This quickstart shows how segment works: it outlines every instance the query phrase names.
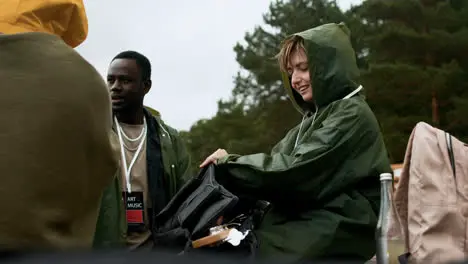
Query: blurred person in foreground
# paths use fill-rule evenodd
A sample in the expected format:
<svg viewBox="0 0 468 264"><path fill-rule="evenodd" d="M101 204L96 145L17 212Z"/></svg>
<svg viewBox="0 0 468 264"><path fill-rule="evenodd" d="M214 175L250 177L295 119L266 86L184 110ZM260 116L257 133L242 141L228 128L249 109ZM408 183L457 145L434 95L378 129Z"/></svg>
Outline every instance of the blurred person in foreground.
<svg viewBox="0 0 468 264"><path fill-rule="evenodd" d="M160 116L152 114L152 109L143 106L144 98L152 87L151 74L151 64L148 58L142 54L134 51L124 51L115 56L108 67L107 82L111 95L114 118L114 130L120 144L121 165L120 173L113 187L106 191L105 197L109 196L109 201L122 201L124 203L114 206L110 203L105 203L106 208L102 211L95 243L96 247L115 247L119 242L131 250L150 250L154 247L152 236L152 221L178 191L189 176L190 157L184 144L177 131L163 122ZM110 232L104 233L105 229Z"/></svg>
<svg viewBox="0 0 468 264"><path fill-rule="evenodd" d="M256 233L260 242L259 250L262 257L284 258L291 261L325 259L364 262L372 257L375 251L374 233L378 217L380 198L379 173L392 171L377 120L361 92L363 87L356 83L359 73L350 39L350 32L344 24L330 23L291 35L283 43L278 58L286 91L293 105L303 116L302 122L292 129L272 150L270 154L233 155L220 148L207 158L200 166L204 166L213 162L218 164L220 183L233 192L269 201L273 204Z"/></svg>
<svg viewBox="0 0 468 264"><path fill-rule="evenodd" d="M118 168L118 160L110 138L112 126L111 102L105 83L99 73L73 49L85 40L87 35L87 20L82 0L1 0L0 5L0 73L1 104L0 155L0 250L56 249L86 249L92 246L102 194L106 186L110 184Z"/></svg>

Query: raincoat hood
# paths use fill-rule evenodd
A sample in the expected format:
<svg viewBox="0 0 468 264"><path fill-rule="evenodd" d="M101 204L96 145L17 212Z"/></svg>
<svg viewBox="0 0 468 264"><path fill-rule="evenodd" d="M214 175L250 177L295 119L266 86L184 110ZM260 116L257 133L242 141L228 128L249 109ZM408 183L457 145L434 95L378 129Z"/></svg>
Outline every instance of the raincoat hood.
<svg viewBox="0 0 468 264"><path fill-rule="evenodd" d="M359 70L357 66L355 55L350 39L350 31L344 23L329 23L294 34L291 36L299 36L304 39L304 43L310 67L311 82L315 106L319 108L340 99L353 92L358 86L355 81L359 76ZM285 89L295 108L303 114L311 110L311 106L305 102L302 98L291 86L291 80L287 73L282 72L282 76Z"/></svg>
<svg viewBox="0 0 468 264"><path fill-rule="evenodd" d="M0 33L9 34L32 32L43 32L59 36L70 46L74 48L81 44L87 38L88 26L83 0L0 0Z"/></svg>

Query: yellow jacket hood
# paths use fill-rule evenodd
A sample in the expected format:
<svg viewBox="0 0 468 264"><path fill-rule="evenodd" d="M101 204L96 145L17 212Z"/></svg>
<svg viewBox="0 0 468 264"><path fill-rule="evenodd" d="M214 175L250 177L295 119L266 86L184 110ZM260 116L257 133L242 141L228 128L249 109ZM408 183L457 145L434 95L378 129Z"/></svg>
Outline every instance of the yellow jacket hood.
<svg viewBox="0 0 468 264"><path fill-rule="evenodd" d="M70 46L74 48L81 44L86 39L88 32L88 24L84 5L82 0L0 0L0 33L9 34L32 32L41 32L53 34L59 36Z"/></svg>

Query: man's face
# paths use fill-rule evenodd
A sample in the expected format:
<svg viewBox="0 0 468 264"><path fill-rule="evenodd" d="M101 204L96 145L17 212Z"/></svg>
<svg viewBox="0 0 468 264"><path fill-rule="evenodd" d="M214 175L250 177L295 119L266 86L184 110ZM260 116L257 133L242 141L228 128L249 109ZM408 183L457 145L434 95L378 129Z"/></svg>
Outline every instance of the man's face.
<svg viewBox="0 0 468 264"><path fill-rule="evenodd" d="M140 68L138 66L135 60L131 59L115 59L111 64L108 71L107 79L107 83L110 90L112 102L113 111L119 111L133 109L142 105L144 96L149 90L151 83L149 80L143 81Z"/></svg>
<svg viewBox="0 0 468 264"><path fill-rule="evenodd" d="M312 101L313 97L309 71L308 60L304 50L298 49L291 53L290 61L288 65L288 73L291 77L291 84L293 89L299 93L302 97L304 101L308 102Z"/></svg>

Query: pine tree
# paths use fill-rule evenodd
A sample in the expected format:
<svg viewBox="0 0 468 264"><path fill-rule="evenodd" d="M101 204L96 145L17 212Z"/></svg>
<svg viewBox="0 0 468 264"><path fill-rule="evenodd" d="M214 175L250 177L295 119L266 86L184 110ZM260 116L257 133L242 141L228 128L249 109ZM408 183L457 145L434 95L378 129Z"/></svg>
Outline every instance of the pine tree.
<svg viewBox="0 0 468 264"><path fill-rule="evenodd" d="M468 44L467 9L464 4L456 1L436 0L366 0L361 7L354 8L353 12L359 14L367 35L365 42L369 64L368 70L363 72L362 81L366 88L368 101L380 121L390 155L394 162L402 162L409 135L417 122L422 121L453 133L458 137L465 138L468 130L467 122L462 122L461 109L466 109L466 89L468 84L466 76L467 70L467 56L465 50Z"/></svg>

